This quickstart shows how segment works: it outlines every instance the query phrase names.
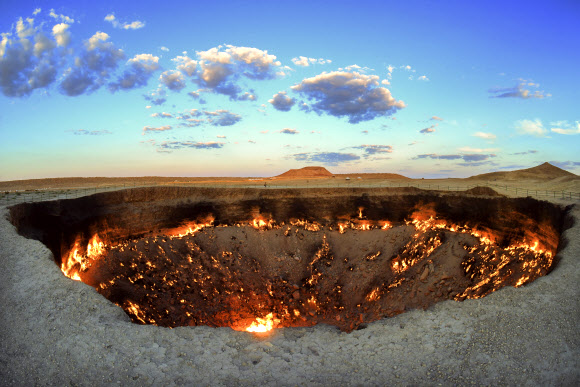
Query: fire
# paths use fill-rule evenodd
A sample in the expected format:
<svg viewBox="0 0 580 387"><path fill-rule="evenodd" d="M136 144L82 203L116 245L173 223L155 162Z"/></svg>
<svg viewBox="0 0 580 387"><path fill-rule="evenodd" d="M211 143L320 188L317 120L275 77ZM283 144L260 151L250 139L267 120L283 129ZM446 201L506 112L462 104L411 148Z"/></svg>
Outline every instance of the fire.
<svg viewBox="0 0 580 387"><path fill-rule="evenodd" d="M382 230L387 230L393 227L391 223L387 221L383 221L379 223L383 223L381 227Z"/></svg>
<svg viewBox="0 0 580 387"><path fill-rule="evenodd" d="M358 208L359 212L358 216L361 220L363 217L363 213L364 207L360 207Z"/></svg>
<svg viewBox="0 0 580 387"><path fill-rule="evenodd" d="M263 333L271 331L276 326L280 323L280 320L273 317L273 313L269 313L263 318L256 317L255 321L248 327L246 329L247 332L258 333Z"/></svg>
<svg viewBox="0 0 580 387"><path fill-rule="evenodd" d="M105 253L105 244L96 233L90 240L86 249L86 255L81 254L82 248L80 242L80 237L77 238L73 247L66 258L62 260L61 269L64 275L76 281L81 281L80 273L86 271L91 264L91 262L97 259Z"/></svg>
<svg viewBox="0 0 580 387"><path fill-rule="evenodd" d="M103 241L102 242L96 233L91 239L88 244L87 249L87 257L91 259L94 259L101 255L105 252L105 245Z"/></svg>
<svg viewBox="0 0 580 387"><path fill-rule="evenodd" d="M265 220L264 218L255 218L248 224L251 226L256 229L261 230L267 229L271 229L275 226L275 221L272 219Z"/></svg>
<svg viewBox="0 0 580 387"><path fill-rule="evenodd" d="M78 252L80 247L78 240L75 245L69 254L66 260L63 259L61 265L61 270L64 275L76 281L80 281L81 279L79 275L79 272L77 267L81 265L82 259Z"/></svg>
<svg viewBox="0 0 580 387"><path fill-rule="evenodd" d="M188 235L193 235L204 228L213 226L214 218L210 217L204 221L206 222L186 222L183 226L168 230L164 233L171 238L181 238Z"/></svg>

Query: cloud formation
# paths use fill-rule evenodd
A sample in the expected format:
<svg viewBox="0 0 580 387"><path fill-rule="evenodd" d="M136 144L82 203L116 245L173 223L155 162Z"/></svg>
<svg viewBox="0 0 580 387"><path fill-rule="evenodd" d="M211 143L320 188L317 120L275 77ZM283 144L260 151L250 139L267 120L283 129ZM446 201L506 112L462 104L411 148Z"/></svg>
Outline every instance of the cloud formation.
<svg viewBox="0 0 580 387"><path fill-rule="evenodd" d="M527 150L529 151L522 152L518 152L510 154L511 155L520 155L535 154L539 152L536 150Z"/></svg>
<svg viewBox="0 0 580 387"><path fill-rule="evenodd" d="M29 95L36 89L46 88L56 80L59 64L61 60L61 51L57 50L57 46L65 47L69 42L69 36L67 31L68 25L56 27L56 32L52 34L52 38L34 26L34 19L30 18L24 19L20 18L12 32L1 34L0 49L0 90L6 97L23 97Z"/></svg>
<svg viewBox="0 0 580 387"><path fill-rule="evenodd" d="M78 129L80 130L76 130L70 131L75 135L89 135L93 136L106 135L112 134L113 133L108 130L95 130L91 131L83 129Z"/></svg>
<svg viewBox="0 0 580 387"><path fill-rule="evenodd" d="M108 42L109 35L103 32L97 32L90 38L84 42L85 49L81 52L80 56L76 58L74 66L65 71L64 77L60 85L61 92L69 96L77 96L86 93L92 92L98 89L104 84L111 74L118 67L118 62L125 58L125 54L121 49L117 49L112 42Z"/></svg>
<svg viewBox="0 0 580 387"><path fill-rule="evenodd" d="M545 137L548 132L544 127L540 119L531 120L523 119L525 120L520 120L516 122L514 126L515 126L516 130L519 134L525 135L529 135L537 137Z"/></svg>
<svg viewBox="0 0 580 387"><path fill-rule="evenodd" d="M557 161L550 161L550 164L554 165L560 168L567 169L574 169L580 167L580 162L576 161L565 161L561 162Z"/></svg>
<svg viewBox="0 0 580 387"><path fill-rule="evenodd" d="M425 159L429 158L429 159L452 160L457 160L461 159L467 162L477 162L484 161L497 156L494 154L450 154L446 155L430 154L421 154L412 159Z"/></svg>
<svg viewBox="0 0 580 387"><path fill-rule="evenodd" d="M180 72L175 70L169 70L162 73L159 78L159 81L169 89L173 91L179 91L186 87L184 75Z"/></svg>
<svg viewBox="0 0 580 387"><path fill-rule="evenodd" d="M358 146L352 147L354 149L362 149L364 152L363 158L369 158L375 156L383 154L392 153L393 149L393 147L389 145L369 145L366 144Z"/></svg>
<svg viewBox="0 0 580 387"><path fill-rule="evenodd" d="M273 98L268 101L277 110L286 112L291 110L292 106L295 104L296 100L286 95L286 91L281 91L274 95Z"/></svg>
<svg viewBox="0 0 580 387"><path fill-rule="evenodd" d="M538 88L539 84L533 82L528 80L520 79L518 84L513 87L509 87L505 88L497 87L489 89L488 92L492 94L489 98L520 98L525 99L536 98L541 99L547 97L551 97L551 94L547 93L543 91L536 90L532 92L529 88Z"/></svg>
<svg viewBox="0 0 580 387"><path fill-rule="evenodd" d="M263 80L274 79L277 75L281 63L276 60L276 56L270 54L266 51L250 47L239 47L231 45L225 45L212 48L206 51L196 51L197 60L187 58L187 67L182 63L186 60L181 59L182 64L177 67L179 71L186 73L201 87L213 92L229 96L231 100L250 99L244 94L240 95L242 89L237 83L242 77L254 80Z"/></svg>
<svg viewBox="0 0 580 387"><path fill-rule="evenodd" d="M435 124L433 125L432 125L419 131L420 133L425 134L432 133L436 131L436 129L435 129L438 125L439 124Z"/></svg>
<svg viewBox="0 0 580 387"><path fill-rule="evenodd" d="M497 136L496 135L492 133L481 132L477 132L472 135L474 136L485 140L492 141L496 140Z"/></svg>
<svg viewBox="0 0 580 387"><path fill-rule="evenodd" d="M231 112L227 110L223 110L209 111L205 111L204 114L208 116L207 120L211 125L216 126L230 126L235 124L243 118L239 115Z"/></svg>
<svg viewBox="0 0 580 387"><path fill-rule="evenodd" d="M145 86L154 72L160 68L159 63L159 57L148 54L138 54L127 62L128 69L120 76L116 82L109 84L109 90L113 92L120 90L127 90L139 87Z"/></svg>
<svg viewBox="0 0 580 387"><path fill-rule="evenodd" d="M388 116L405 107L404 101L395 101L388 89L379 86L379 76L362 74L357 72L336 71L332 72L324 72L314 77L305 79L300 83L290 88L314 103L310 105L304 103L302 109L308 111L313 111L319 114L325 113L337 117L347 117L349 123L353 124L383 116Z"/></svg>
<svg viewBox="0 0 580 387"><path fill-rule="evenodd" d="M155 112L157 113L153 113L152 112L151 117L170 118L173 118L173 115L171 113L161 112L163 113L159 113Z"/></svg>
<svg viewBox="0 0 580 387"><path fill-rule="evenodd" d="M157 127L145 126L142 130L142 135L148 134L149 133L153 133L167 131L172 129L172 126L168 125L164 125L166 126Z"/></svg>
<svg viewBox="0 0 580 387"><path fill-rule="evenodd" d="M287 128L285 128L279 131L279 132L283 134L287 134L294 135L299 133L299 131L295 129Z"/></svg>
<svg viewBox="0 0 580 387"><path fill-rule="evenodd" d="M292 58L292 62L296 65L298 66L307 67L311 65L312 64L323 64L321 65L333 63L332 62L332 61L328 59L318 58L320 59L306 57L304 56L300 56L298 57Z"/></svg>
<svg viewBox="0 0 580 387"><path fill-rule="evenodd" d="M225 143L212 141L206 142L182 141L164 141L158 145L158 150L163 152L164 151L169 151L181 149L185 148L196 149L218 149L223 147Z"/></svg>
<svg viewBox="0 0 580 387"><path fill-rule="evenodd" d="M333 166L343 163L360 160L360 156L350 153L328 152L317 152L313 153L300 153L289 156L293 158L297 161L315 162Z"/></svg>
<svg viewBox="0 0 580 387"><path fill-rule="evenodd" d="M439 121L443 121L444 119L440 117L436 116L432 116L431 119L432 120Z"/></svg>
<svg viewBox="0 0 580 387"><path fill-rule="evenodd" d="M55 10L51 9L49 13L49 16L54 19L65 23L71 24L75 22L75 20L65 15L61 14L56 14ZM35 15L41 12L41 8L37 8L33 13L33 15Z"/></svg>
<svg viewBox="0 0 580 387"><path fill-rule="evenodd" d="M166 92L164 89L160 88L148 94L144 95L143 96L146 100L157 106L161 105L166 102Z"/></svg>
<svg viewBox="0 0 580 387"><path fill-rule="evenodd" d="M104 19L105 21L110 22L113 26L115 28L129 30L134 30L139 29L145 27L145 23L140 21L127 22L123 23L119 22L113 13L107 15Z"/></svg>
<svg viewBox="0 0 580 387"><path fill-rule="evenodd" d="M551 131L560 134L567 135L571 135L580 134L580 121L576 121L575 123L575 127L567 122L568 121L556 121L558 122L553 122L549 124L552 126Z"/></svg>

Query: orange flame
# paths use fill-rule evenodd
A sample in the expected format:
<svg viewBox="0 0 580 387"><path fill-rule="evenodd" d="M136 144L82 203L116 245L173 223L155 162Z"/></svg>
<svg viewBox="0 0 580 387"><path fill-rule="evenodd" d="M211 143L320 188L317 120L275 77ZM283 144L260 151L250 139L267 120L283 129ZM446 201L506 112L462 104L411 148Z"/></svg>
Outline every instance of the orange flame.
<svg viewBox="0 0 580 387"><path fill-rule="evenodd" d="M252 322L252 324L248 327L246 329L247 332L258 333L265 333L271 331L275 326L279 324L280 320L273 317L273 313L270 313L263 318L256 317L256 321Z"/></svg>
<svg viewBox="0 0 580 387"><path fill-rule="evenodd" d="M80 273L86 270L90 265L91 261L95 260L101 256L105 251L106 244L95 234L90 240L86 249L86 255L81 254L80 237L76 239L73 247L70 251L68 257L62 260L61 266L61 270L65 276L77 281L81 281Z"/></svg>

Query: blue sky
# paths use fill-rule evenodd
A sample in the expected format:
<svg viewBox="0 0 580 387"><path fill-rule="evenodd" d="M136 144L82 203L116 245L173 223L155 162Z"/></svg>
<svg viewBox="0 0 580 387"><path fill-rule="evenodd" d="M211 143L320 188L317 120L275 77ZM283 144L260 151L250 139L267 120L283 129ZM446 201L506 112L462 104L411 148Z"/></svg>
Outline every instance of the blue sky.
<svg viewBox="0 0 580 387"><path fill-rule="evenodd" d="M493 171L531 167L547 161L579 174L580 124L578 66L580 59L580 35L577 30L580 8L577 1L308 1L278 2L266 1L174 2L62 1L3 1L0 9L0 180L69 176L272 176L293 168L319 164L334 172L393 172L412 177L462 177Z"/></svg>

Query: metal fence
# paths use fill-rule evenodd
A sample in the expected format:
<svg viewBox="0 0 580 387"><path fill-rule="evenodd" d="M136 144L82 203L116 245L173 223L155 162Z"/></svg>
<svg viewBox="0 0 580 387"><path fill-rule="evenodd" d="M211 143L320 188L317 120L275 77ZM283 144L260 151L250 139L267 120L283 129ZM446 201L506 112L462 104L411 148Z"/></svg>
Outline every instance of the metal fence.
<svg viewBox="0 0 580 387"><path fill-rule="evenodd" d="M9 205L27 202L37 202L51 200L76 198L97 193L115 191L132 188L153 187L187 187L210 188L239 188L272 189L325 188L384 188L413 187L422 189L444 191L462 191L476 187L487 186L500 193L504 193L509 196L524 197L547 198L576 200L580 200L580 192L564 191L556 191L526 188L488 183L481 183L473 185L454 186L450 184L412 183L403 181L399 182L374 182L353 180L341 182L334 181L328 182L314 180L285 185L281 182L267 182L237 183L233 182L215 183L201 183L197 182L187 183L168 183L112 185L89 187L51 188L33 190L0 192L0 205Z"/></svg>

